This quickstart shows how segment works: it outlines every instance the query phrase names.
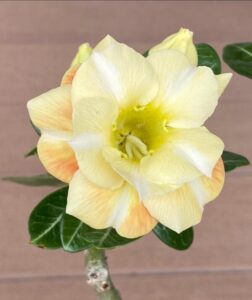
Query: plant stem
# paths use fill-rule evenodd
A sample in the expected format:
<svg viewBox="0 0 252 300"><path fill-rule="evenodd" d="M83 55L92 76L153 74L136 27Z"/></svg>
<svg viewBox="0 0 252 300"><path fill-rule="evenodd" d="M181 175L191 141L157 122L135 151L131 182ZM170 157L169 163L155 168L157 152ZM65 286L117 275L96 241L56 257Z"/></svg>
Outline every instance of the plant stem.
<svg viewBox="0 0 252 300"><path fill-rule="evenodd" d="M86 267L87 283L94 287L97 295L97 299L102 300L122 300L119 291L115 287L110 276L107 260L105 255L105 251L101 249L91 248L86 251L85 261Z"/></svg>

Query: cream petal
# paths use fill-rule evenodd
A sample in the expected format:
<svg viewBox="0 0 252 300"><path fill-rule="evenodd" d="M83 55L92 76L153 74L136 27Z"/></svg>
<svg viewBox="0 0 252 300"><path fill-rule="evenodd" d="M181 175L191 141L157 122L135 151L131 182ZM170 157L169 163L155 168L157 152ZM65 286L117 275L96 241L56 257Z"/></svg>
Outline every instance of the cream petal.
<svg viewBox="0 0 252 300"><path fill-rule="evenodd" d="M71 93L71 89L70 85L66 85L49 91L29 101L27 105L30 117L33 123L43 132L59 132L68 134L72 132L72 114Z"/></svg>
<svg viewBox="0 0 252 300"><path fill-rule="evenodd" d="M167 101L167 96L171 91L179 88L180 82L183 78L182 75L184 75L185 79L187 75L194 70L194 66L191 65L187 57L178 51L170 49L171 50L160 50L156 52L150 53L147 59L153 67L157 75L159 83L159 91L156 99L163 101ZM177 80L181 77L180 81L179 81Z"/></svg>
<svg viewBox="0 0 252 300"><path fill-rule="evenodd" d="M216 136L211 134L205 127L194 129L168 129L168 136L165 144L160 149L155 151L151 156L144 157L141 162L141 167L142 171L150 181L156 182L162 184L181 184L192 180L204 174L207 176L211 177L212 171L216 163L222 154L224 146L222 141Z"/></svg>
<svg viewBox="0 0 252 300"><path fill-rule="evenodd" d="M216 78L218 82L218 88L219 96L221 96L224 91L229 83L233 75L232 73L224 73L222 74L216 75Z"/></svg>
<svg viewBox="0 0 252 300"><path fill-rule="evenodd" d="M221 159L217 164L213 172L212 178L210 178L203 176L189 183L174 191L158 197L151 197L144 200L144 204L152 216L158 220L161 223L171 229L179 233L192 226L198 224L201 220L204 204L216 198L220 192L223 186L225 173Z"/></svg>
<svg viewBox="0 0 252 300"><path fill-rule="evenodd" d="M140 167L140 163L135 161L130 160L123 155L120 151L112 147L103 147L103 155L106 160L117 173L121 175L124 179L136 189L141 200L150 195L158 195L166 193L178 188L178 186L172 185L156 184L147 180L145 174L141 171Z"/></svg>
<svg viewBox="0 0 252 300"><path fill-rule="evenodd" d="M112 126L118 114L118 105L116 101L110 98L84 98L74 102L73 107L73 126L75 135L79 135L85 133L103 133L108 139L112 132Z"/></svg>
<svg viewBox="0 0 252 300"><path fill-rule="evenodd" d="M74 102L87 97L110 98L115 99L123 106L131 104L134 105L144 105L150 102L156 95L158 88L158 84L155 75L151 66L142 55L138 53L131 48L123 44L117 42L110 37L94 50L90 58L83 63L76 74L73 83L73 100Z"/></svg>
<svg viewBox="0 0 252 300"><path fill-rule="evenodd" d="M90 226L97 229L101 229L109 227L114 227L120 235L129 238L133 238L141 236L151 231L156 224L154 218L150 216L147 210L139 200L137 194L134 189L127 184L124 184L121 188L114 190L100 188L90 182L79 172L77 172L70 183L66 211L69 214L74 216Z"/></svg>
<svg viewBox="0 0 252 300"><path fill-rule="evenodd" d="M218 91L218 83L211 69L207 67L197 67L184 78L178 78L182 80L177 88L169 93L167 107L167 109L170 113L170 118L168 121L169 125L178 128L193 128L201 126L213 113L218 103L219 94Z"/></svg>
<svg viewBox="0 0 252 300"><path fill-rule="evenodd" d="M95 46L94 51L98 52L101 51L105 50L107 48L116 42L114 38L112 37L113 36L107 35Z"/></svg>
<svg viewBox="0 0 252 300"><path fill-rule="evenodd" d="M180 128L193 128L201 126L214 111L218 101L219 95L219 85L217 80L211 69L203 66L197 67L192 66L184 55L174 50L165 50L161 51L155 52L148 57L148 59L153 66L159 78L160 88L157 102L160 101L167 111L167 119L169 126Z"/></svg>
<svg viewBox="0 0 252 300"><path fill-rule="evenodd" d="M83 174L92 182L104 188L117 188L122 184L123 180L111 167L105 160L102 155L102 147L111 143L112 125L117 115L118 110L117 103L112 99L85 98L74 103L73 112L73 117L74 137L71 143L71 145L75 151L79 166Z"/></svg>
<svg viewBox="0 0 252 300"><path fill-rule="evenodd" d="M49 136L42 135L39 141L37 146L39 158L46 169L50 174L64 182L70 182L74 174L78 169L78 165L73 151L67 141L55 139Z"/></svg>
<svg viewBox="0 0 252 300"><path fill-rule="evenodd" d="M88 179L90 181L98 186L102 188L107 188L114 189L119 187L123 184L124 180L108 163L104 158L102 154L102 150L93 148L88 149L77 150L75 148L75 152L79 167L81 171Z"/></svg>

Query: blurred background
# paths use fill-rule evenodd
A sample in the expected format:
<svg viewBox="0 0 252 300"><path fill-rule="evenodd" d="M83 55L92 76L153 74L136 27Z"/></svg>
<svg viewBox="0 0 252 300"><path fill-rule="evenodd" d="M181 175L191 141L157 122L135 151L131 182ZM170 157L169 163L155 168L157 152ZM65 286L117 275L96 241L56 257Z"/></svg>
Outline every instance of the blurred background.
<svg viewBox="0 0 252 300"><path fill-rule="evenodd" d="M11 175L29 175L44 172L36 157L24 159L23 154L36 145L37 137L30 125L26 108L27 100L59 85L62 75L68 67L79 45L84 42L90 42L93 46L103 37L108 34L142 52L182 27L186 27L195 32L195 42L205 42L211 44L221 54L224 45L235 42L252 41L251 28L252 2L240 1L96 1L43 1L0 1L0 60L1 72L0 89L1 93L0 102L0 177ZM188 251L179 252L165 246L151 234L130 245L108 252L110 265L115 282L125 300L179 300L183 299L192 300L252 300L252 167L245 167L227 175L225 188L218 200L206 207L202 223L195 228L195 239L193 245ZM93 292L85 283L83 261L83 254L68 254L61 250L49 251L36 248L30 245L27 227L27 220L32 208L53 188L31 188L0 181L0 300L7 300L64 300L95 299ZM252 143L251 134L252 88L250 80L235 74L214 115L208 122L207 126L225 141L226 149L239 153L252 159ZM231 71L224 64L223 71Z"/></svg>

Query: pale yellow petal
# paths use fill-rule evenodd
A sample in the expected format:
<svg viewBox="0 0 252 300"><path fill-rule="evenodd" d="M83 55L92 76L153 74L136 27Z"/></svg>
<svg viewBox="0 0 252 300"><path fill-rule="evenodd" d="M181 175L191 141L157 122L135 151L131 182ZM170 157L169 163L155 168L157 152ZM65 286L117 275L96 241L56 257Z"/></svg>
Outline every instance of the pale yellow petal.
<svg viewBox="0 0 252 300"><path fill-rule="evenodd" d="M104 158L102 154L102 150L99 148L93 147L95 148L84 149L86 148L79 149L75 149L75 152L79 167L83 174L87 177L89 181L103 188L114 189L119 187L123 184L124 180L109 164Z"/></svg>
<svg viewBox="0 0 252 300"><path fill-rule="evenodd" d="M153 47L149 52L150 54L160 50L171 49L176 50L182 53L187 56L187 57L191 63L191 64L196 66L198 62L198 57L196 48L193 42L193 31L192 33L189 29L181 28L178 32L170 36L169 36L159 44Z"/></svg>
<svg viewBox="0 0 252 300"><path fill-rule="evenodd" d="M27 105L30 117L33 123L43 132L56 132L67 133L72 132L72 115L71 92L71 86L67 85L49 91L29 101Z"/></svg>
<svg viewBox="0 0 252 300"><path fill-rule="evenodd" d="M159 100L167 102L170 99L167 99L172 90L180 87L181 80L183 79L182 76L184 73L184 79L194 68L190 63L187 57L181 53L175 50L163 50L156 52L150 53L147 59L153 67L157 75L159 83L159 91L157 97Z"/></svg>
<svg viewBox="0 0 252 300"><path fill-rule="evenodd" d="M152 216L158 220L161 223L171 229L179 233L192 226L198 224L201 220L204 204L216 198L222 188L224 181L224 174L225 174L222 161L220 160L213 171L213 175L211 179L204 176L199 178L188 184L183 185L183 186L175 191L162 196L152 197L145 199L144 204Z"/></svg>
<svg viewBox="0 0 252 300"><path fill-rule="evenodd" d="M219 96L221 96L224 91L229 83L233 75L232 73L224 73L222 74L216 75L216 78L218 82L218 88Z"/></svg>
<svg viewBox="0 0 252 300"><path fill-rule="evenodd" d="M85 98L74 103L73 112L73 117L74 137L71 143L71 145L75 151L79 166L81 170L90 181L104 188L115 188L121 185L123 181L120 175L116 173L102 155L102 147L111 143L112 125L117 115L118 108L116 103L113 99L105 98Z"/></svg>
<svg viewBox="0 0 252 300"><path fill-rule="evenodd" d="M73 85L73 100L74 102L87 97L109 98L116 99L121 106L132 104L137 105L135 104L143 105L149 103L156 95L158 87L158 82L156 81L155 74L151 66L142 55L138 53L131 48L123 44L117 42L110 37L109 40L104 42L105 46L103 45L97 48L92 54L89 59L84 62L79 69L74 78Z"/></svg>
<svg viewBox="0 0 252 300"><path fill-rule="evenodd" d="M188 228L199 223L201 220L203 210L201 206L197 201L194 194L190 188L185 184L180 188L175 191L162 196L153 197L148 199L144 201L144 204L152 216L158 220L162 224L176 232L179 233Z"/></svg>
<svg viewBox="0 0 252 300"><path fill-rule="evenodd" d="M79 172L77 172L70 184L69 189L66 212L74 216L90 226L97 229L101 229L109 227L114 227L118 232L121 235L128 238L134 238L146 234L151 231L156 224L156 221L151 217L146 209L139 200L136 192L130 185L124 184L121 188L114 190L100 188L90 182Z"/></svg>
<svg viewBox="0 0 252 300"><path fill-rule="evenodd" d="M167 101L166 106L169 113L168 125L178 128L193 128L201 126L213 113L218 103L219 91L218 83L211 69L205 66L194 68L190 73L182 74L177 78L178 82L174 89L170 89L167 95Z"/></svg>
<svg viewBox="0 0 252 300"><path fill-rule="evenodd" d="M213 112L217 104L219 96L219 85L217 80L211 69L207 67L195 67L190 64L188 60L183 54L173 50L164 50L155 52L148 57L148 59L153 66L159 79L160 87L158 96L156 102L162 104L167 112L167 121L170 126L182 128L193 128L201 126Z"/></svg>
<svg viewBox="0 0 252 300"><path fill-rule="evenodd" d="M114 170L119 174L130 184L137 190L140 199L144 199L146 196L151 195L163 194L173 190L179 187L174 185L155 184L154 182L150 182L146 176L144 172L141 172L140 163L136 161L133 161L125 157L122 152L112 147L105 147L102 152L104 157Z"/></svg>
<svg viewBox="0 0 252 300"><path fill-rule="evenodd" d="M51 137L42 135L39 141L37 146L38 152L38 156L46 170L55 177L59 179L64 182L70 182L74 174L78 169L78 167L74 152L70 146L67 141L61 140L57 140Z"/></svg>
<svg viewBox="0 0 252 300"><path fill-rule="evenodd" d="M212 171L215 165L222 153L224 146L222 141L216 136L211 134L205 127L194 129L168 129L168 136L165 144L161 148L157 150L150 156L144 157L141 162L141 167L142 171L150 181L162 184L181 184L192 180L204 174L211 177Z"/></svg>
<svg viewBox="0 0 252 300"><path fill-rule="evenodd" d="M118 114L118 103L114 99L108 98L85 98L77 100L73 104L73 126L75 135L79 135L85 133L98 133L103 134L107 136L108 139L112 132L112 126L115 121Z"/></svg>
<svg viewBox="0 0 252 300"><path fill-rule="evenodd" d="M116 42L114 38L112 36L108 35L107 35L95 46L94 51L102 51Z"/></svg>

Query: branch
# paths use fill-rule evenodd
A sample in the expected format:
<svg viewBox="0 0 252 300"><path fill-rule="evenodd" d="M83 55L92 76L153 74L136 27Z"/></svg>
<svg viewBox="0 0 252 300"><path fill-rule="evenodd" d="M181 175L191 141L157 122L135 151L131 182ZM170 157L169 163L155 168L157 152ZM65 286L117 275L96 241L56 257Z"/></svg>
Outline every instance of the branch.
<svg viewBox="0 0 252 300"><path fill-rule="evenodd" d="M102 300L122 300L118 290L115 287L110 276L107 260L104 250L93 248L91 248L86 251L85 263L86 261L86 274L88 279L87 282L89 285L93 286L95 290L97 295L97 299Z"/></svg>

